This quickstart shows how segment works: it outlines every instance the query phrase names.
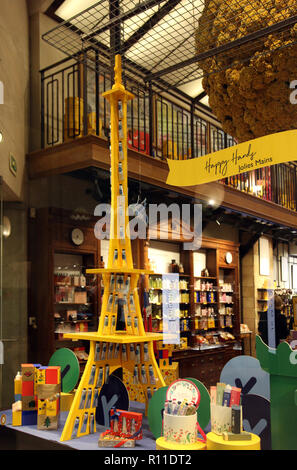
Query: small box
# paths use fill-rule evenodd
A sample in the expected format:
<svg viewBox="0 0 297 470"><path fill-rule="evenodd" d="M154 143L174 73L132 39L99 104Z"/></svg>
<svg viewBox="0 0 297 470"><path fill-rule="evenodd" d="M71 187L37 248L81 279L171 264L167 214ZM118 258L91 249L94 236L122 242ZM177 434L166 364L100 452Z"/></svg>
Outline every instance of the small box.
<svg viewBox="0 0 297 470"><path fill-rule="evenodd" d="M101 447L116 447L131 448L135 447L135 440L129 439L124 439L120 437L112 436L107 434L103 435L105 433L102 433L99 438L98 442L98 446Z"/></svg>
<svg viewBox="0 0 297 470"><path fill-rule="evenodd" d="M49 399L45 400L46 404L46 415L49 416L57 416L59 413L59 399L57 398L53 400Z"/></svg>
<svg viewBox="0 0 297 470"><path fill-rule="evenodd" d="M34 382L32 381L23 381L22 384L22 397L30 397L34 396Z"/></svg>
<svg viewBox="0 0 297 470"><path fill-rule="evenodd" d="M22 381L30 381L34 382L35 368L33 364L23 364L21 365L22 377Z"/></svg>
<svg viewBox="0 0 297 470"><path fill-rule="evenodd" d="M23 410L22 413L22 425L36 425L37 423L37 411L29 411Z"/></svg>
<svg viewBox="0 0 297 470"><path fill-rule="evenodd" d="M60 393L61 385L59 384L39 384L37 387L37 395L39 400L51 398L55 395L59 393Z"/></svg>
<svg viewBox="0 0 297 470"><path fill-rule="evenodd" d="M184 337L181 337L180 339L180 343L177 349L187 349L188 345L188 339Z"/></svg>
<svg viewBox="0 0 297 470"><path fill-rule="evenodd" d="M37 384L38 402L38 415L37 428L43 430L47 429L49 430L54 429L58 429L59 424L60 404L60 395L61 384ZM50 374L55 373L57 377L57 369L53 367Z"/></svg>
<svg viewBox="0 0 297 470"><path fill-rule="evenodd" d="M61 382L60 375L60 367L58 366L48 366L45 373L45 383L48 384L58 384Z"/></svg>
<svg viewBox="0 0 297 470"><path fill-rule="evenodd" d="M52 416L42 415L38 415L37 420L37 429L42 430L57 430L59 426L59 416Z"/></svg>
<svg viewBox="0 0 297 470"><path fill-rule="evenodd" d="M45 384L46 382L46 371L47 367L41 367L37 369L36 368L35 375L35 381L36 385L39 384Z"/></svg>
<svg viewBox="0 0 297 470"><path fill-rule="evenodd" d="M12 404L12 411L13 413L17 411L22 411L22 402L20 401L16 401L16 402Z"/></svg>
<svg viewBox="0 0 297 470"><path fill-rule="evenodd" d="M123 437L129 439L134 439L138 440L142 439L143 435L142 428L142 413L132 412L123 410L115 409L117 410L111 409L110 414L111 430L114 435Z"/></svg>
<svg viewBox="0 0 297 470"><path fill-rule="evenodd" d="M22 424L22 411L20 410L18 411L13 411L12 414L12 426L21 426Z"/></svg>
<svg viewBox="0 0 297 470"><path fill-rule="evenodd" d="M38 399L38 415L45 415L46 413L46 400L42 400Z"/></svg>
<svg viewBox="0 0 297 470"><path fill-rule="evenodd" d="M169 367L170 363L169 365L169 358L161 358L163 359L158 359L158 364L160 368L165 368Z"/></svg>
<svg viewBox="0 0 297 470"><path fill-rule="evenodd" d="M22 399L22 407L23 411L30 411L37 410L37 401L35 396L23 396Z"/></svg>
<svg viewBox="0 0 297 470"><path fill-rule="evenodd" d="M242 432L237 434L226 432L223 433L223 439L229 441L242 441L251 440L252 438L252 434L248 432L242 431Z"/></svg>
<svg viewBox="0 0 297 470"><path fill-rule="evenodd" d="M234 434L240 434L242 430L242 407L239 405L233 405L231 409L232 410L231 415L231 432Z"/></svg>
<svg viewBox="0 0 297 470"><path fill-rule="evenodd" d="M80 292L75 292L74 297L74 301L75 303L79 303L83 304L87 303L87 293L84 291Z"/></svg>
<svg viewBox="0 0 297 470"><path fill-rule="evenodd" d="M74 393L68 393L62 392L60 395L60 410L61 412L68 411L70 410L74 397Z"/></svg>
<svg viewBox="0 0 297 470"><path fill-rule="evenodd" d="M179 378L179 363L177 362L173 362L172 364L166 367L159 366L164 380L166 385L170 385L173 382Z"/></svg>

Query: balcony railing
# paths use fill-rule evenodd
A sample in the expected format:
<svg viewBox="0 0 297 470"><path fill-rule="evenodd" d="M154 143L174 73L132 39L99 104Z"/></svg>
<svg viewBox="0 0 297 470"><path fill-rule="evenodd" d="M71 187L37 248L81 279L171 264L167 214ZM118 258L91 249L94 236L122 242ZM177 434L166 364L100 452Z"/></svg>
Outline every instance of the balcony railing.
<svg viewBox="0 0 297 470"><path fill-rule="evenodd" d="M149 86L142 85L141 81L124 76L125 87L134 94L135 99L128 103L128 148L159 159L184 159L195 158L235 145L235 140L212 122L205 119L198 106L185 99L161 89L156 90ZM110 115L108 104L101 94L112 87L109 69L97 59L97 67L67 59L41 71L41 146L44 148L72 140L85 135L92 134L108 139L109 135ZM248 172L221 180L225 185L256 196L295 211L297 207L297 183L296 164L282 164Z"/></svg>

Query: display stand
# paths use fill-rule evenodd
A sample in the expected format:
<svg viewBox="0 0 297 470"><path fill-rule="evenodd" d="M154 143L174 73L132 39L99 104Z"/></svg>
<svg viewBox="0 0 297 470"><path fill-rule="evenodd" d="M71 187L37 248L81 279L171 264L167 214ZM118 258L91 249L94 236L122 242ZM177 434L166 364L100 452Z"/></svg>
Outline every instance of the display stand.
<svg viewBox="0 0 297 470"><path fill-rule="evenodd" d="M256 435L252 433L251 440L244 441L240 440L236 441L235 440L231 441L224 440L223 437L212 432L207 434L207 450L261 450L261 442L260 438Z"/></svg>
<svg viewBox="0 0 297 470"><path fill-rule="evenodd" d="M104 290L100 320L97 332L67 334L63 337L75 340L81 339L90 341L90 348L88 360L84 372L77 390L62 433L61 441L86 435L96 431L95 415L97 399L102 385L108 381L108 376L115 370L119 368L127 369L132 375L135 384L140 384L146 399L146 406L154 391L166 385L155 358L153 347L153 341L162 340L162 334L154 333L146 333L143 324L137 287L140 274L152 274L149 270L133 269L128 210L127 145L127 101L133 99L134 95L126 91L122 83L121 58L118 54L115 58L115 83L110 91L102 94L110 102L111 114L111 201L110 234L108 264L106 269L89 269L86 273L102 275Z"/></svg>
<svg viewBox="0 0 297 470"><path fill-rule="evenodd" d="M161 437L156 440L156 450L183 450L187 451L196 450L206 450L206 444L205 444L201 442L197 442L192 444L184 445L177 443L166 441L164 437Z"/></svg>

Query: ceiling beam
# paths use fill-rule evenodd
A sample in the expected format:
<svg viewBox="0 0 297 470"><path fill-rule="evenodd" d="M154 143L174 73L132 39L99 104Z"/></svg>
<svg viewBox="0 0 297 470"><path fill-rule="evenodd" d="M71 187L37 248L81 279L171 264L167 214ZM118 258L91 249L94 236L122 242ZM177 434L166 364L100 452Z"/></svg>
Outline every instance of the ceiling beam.
<svg viewBox="0 0 297 470"><path fill-rule="evenodd" d="M108 30L109 29L119 23L125 22L127 20L161 3L162 0L147 0L138 4L133 8L121 14L116 18L111 19L110 21L100 28L86 35L81 39L85 40L89 40Z"/></svg>
<svg viewBox="0 0 297 470"><path fill-rule="evenodd" d="M207 93L204 91L202 91L202 92L198 94L194 99L193 97L193 102L194 104L198 102L206 96L207 96Z"/></svg>
<svg viewBox="0 0 297 470"><path fill-rule="evenodd" d="M202 53L196 55L191 58L174 65L167 68L151 74L146 77L146 81L155 80L161 76L166 75L175 71L206 59L216 56L220 54L242 46L243 45L269 35L270 34L283 31L296 24L297 22L297 15L294 16L268 27L263 28L238 39L227 43L221 46L210 49Z"/></svg>
<svg viewBox="0 0 297 470"><path fill-rule="evenodd" d="M147 33L160 21L173 9L179 4L181 0L170 0L164 5L156 12L134 33L130 36L128 40L124 42L121 49L122 55L126 52L135 44Z"/></svg>
<svg viewBox="0 0 297 470"><path fill-rule="evenodd" d="M263 232L259 232L255 234L254 234L246 244L244 245L241 244L239 248L240 254L240 258L243 258L250 250L263 234Z"/></svg>

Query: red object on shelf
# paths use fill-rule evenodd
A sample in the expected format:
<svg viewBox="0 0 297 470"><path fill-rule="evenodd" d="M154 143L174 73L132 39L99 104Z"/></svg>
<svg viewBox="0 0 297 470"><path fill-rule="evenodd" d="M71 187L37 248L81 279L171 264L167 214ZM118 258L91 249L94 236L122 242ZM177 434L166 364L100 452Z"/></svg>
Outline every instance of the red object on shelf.
<svg viewBox="0 0 297 470"><path fill-rule="evenodd" d="M45 383L48 384L59 384L60 382L60 366L48 366L45 373L46 375Z"/></svg>
<svg viewBox="0 0 297 470"><path fill-rule="evenodd" d="M128 130L128 138L127 147L131 149L147 155L149 155L149 147L150 143L149 134L145 133L142 131L138 132L137 130Z"/></svg>
<svg viewBox="0 0 297 470"><path fill-rule="evenodd" d="M22 381L22 396L32 397L34 394L34 382L33 380L31 381Z"/></svg>
<svg viewBox="0 0 297 470"><path fill-rule="evenodd" d="M109 432L114 435L122 437L126 439L133 439L138 440L142 439L143 435L142 428L142 413L133 412L111 408L110 413L110 418L111 428ZM124 430L124 424L123 420L125 417L125 424L126 428ZM115 421L117 422L115 427ZM132 420L134 422L132 425Z"/></svg>

